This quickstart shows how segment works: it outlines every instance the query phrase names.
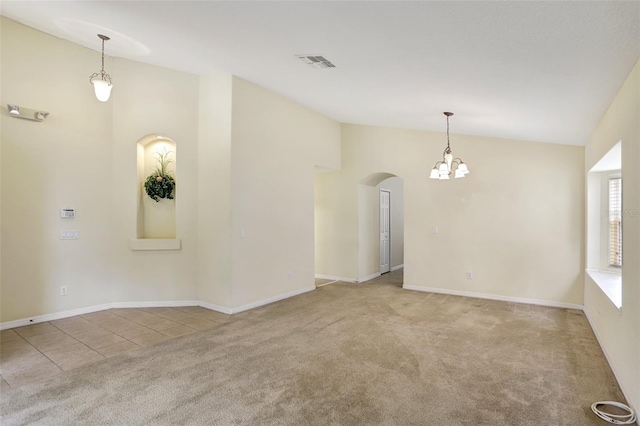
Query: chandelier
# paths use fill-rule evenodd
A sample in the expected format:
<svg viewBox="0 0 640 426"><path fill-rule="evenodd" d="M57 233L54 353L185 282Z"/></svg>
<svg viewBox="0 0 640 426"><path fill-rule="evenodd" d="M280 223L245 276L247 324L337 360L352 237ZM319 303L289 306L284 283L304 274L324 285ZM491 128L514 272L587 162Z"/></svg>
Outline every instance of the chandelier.
<svg viewBox="0 0 640 426"><path fill-rule="evenodd" d="M443 160L437 162L431 171L430 178L443 180L450 179L450 177L453 173L454 178L464 178L469 172L467 165L459 158L454 158L450 147L449 136L449 117L455 114L451 112L444 112L444 114L447 118L447 146L443 153Z"/></svg>
<svg viewBox="0 0 640 426"><path fill-rule="evenodd" d="M109 37L98 33L98 37L102 40L102 67L100 73L95 73L90 76L90 82L94 87L95 94L98 100L104 102L108 101L113 86L111 80L110 76L104 71L104 42L110 40Z"/></svg>

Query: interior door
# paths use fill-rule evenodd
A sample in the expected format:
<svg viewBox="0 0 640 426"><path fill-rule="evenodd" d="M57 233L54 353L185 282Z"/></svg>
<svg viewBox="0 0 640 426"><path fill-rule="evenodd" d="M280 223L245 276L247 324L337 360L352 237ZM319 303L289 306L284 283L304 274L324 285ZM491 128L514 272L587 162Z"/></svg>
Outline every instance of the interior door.
<svg viewBox="0 0 640 426"><path fill-rule="evenodd" d="M390 272L390 191L386 190L381 190L380 193L380 270L381 274L388 272Z"/></svg>

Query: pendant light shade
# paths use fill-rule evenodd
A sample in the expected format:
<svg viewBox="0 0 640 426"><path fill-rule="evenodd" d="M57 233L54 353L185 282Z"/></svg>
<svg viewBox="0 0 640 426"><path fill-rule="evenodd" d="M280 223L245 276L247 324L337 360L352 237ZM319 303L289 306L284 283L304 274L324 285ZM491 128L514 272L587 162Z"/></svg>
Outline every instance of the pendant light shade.
<svg viewBox="0 0 640 426"><path fill-rule="evenodd" d="M101 72L92 74L90 78L90 82L94 87L96 98L100 101L105 102L109 99L113 85L110 77L104 70L104 42L110 40L110 37L98 33L98 37L102 40L102 63Z"/></svg>
<svg viewBox="0 0 640 426"><path fill-rule="evenodd" d="M92 83L93 84L96 97L99 101L106 102L110 97L112 86L109 82L102 80L95 79Z"/></svg>

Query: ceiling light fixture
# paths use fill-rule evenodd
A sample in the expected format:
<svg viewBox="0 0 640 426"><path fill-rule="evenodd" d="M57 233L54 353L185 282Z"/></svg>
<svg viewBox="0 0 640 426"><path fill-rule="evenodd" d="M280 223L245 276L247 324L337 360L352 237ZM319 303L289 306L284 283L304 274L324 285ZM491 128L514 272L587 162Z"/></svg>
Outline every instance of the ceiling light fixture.
<svg viewBox="0 0 640 426"><path fill-rule="evenodd" d="M432 179L438 179L443 180L450 179L450 175L454 174L454 178L464 178L469 172L467 165L459 158L454 158L450 147L449 136L449 117L455 114L451 112L444 112L444 114L447 118L447 146L443 153L443 160L437 162L431 172L430 177Z"/></svg>
<svg viewBox="0 0 640 426"><path fill-rule="evenodd" d="M104 102L108 101L113 86L109 75L105 73L104 68L104 42L110 40L109 37L98 33L98 37L102 40L102 67L100 72L92 74L90 78L90 82L94 87L95 94L98 100Z"/></svg>

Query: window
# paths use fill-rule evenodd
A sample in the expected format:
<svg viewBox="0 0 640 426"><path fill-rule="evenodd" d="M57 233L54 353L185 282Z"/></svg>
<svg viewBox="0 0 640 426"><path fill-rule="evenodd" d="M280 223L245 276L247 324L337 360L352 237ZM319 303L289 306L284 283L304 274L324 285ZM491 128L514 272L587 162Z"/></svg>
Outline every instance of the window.
<svg viewBox="0 0 640 426"><path fill-rule="evenodd" d="M608 249L609 255L608 257L610 266L618 267L622 267L622 181L621 177L609 177L609 184L608 196L609 204L609 212L608 216L609 222L609 228Z"/></svg>
<svg viewBox="0 0 640 426"><path fill-rule="evenodd" d="M592 282L600 288L617 309L622 309L622 218L623 214L622 185L622 142L618 141L587 173L587 234L586 257L586 271Z"/></svg>

